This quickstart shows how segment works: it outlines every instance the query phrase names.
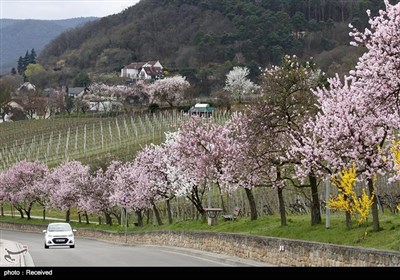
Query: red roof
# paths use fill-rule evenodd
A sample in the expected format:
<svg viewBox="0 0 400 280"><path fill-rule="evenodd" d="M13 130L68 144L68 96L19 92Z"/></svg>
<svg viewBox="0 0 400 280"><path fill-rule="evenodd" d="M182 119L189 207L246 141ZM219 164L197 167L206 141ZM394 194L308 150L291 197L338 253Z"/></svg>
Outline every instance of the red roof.
<svg viewBox="0 0 400 280"><path fill-rule="evenodd" d="M146 72L146 74L151 75L157 75L162 74L162 69L159 67L143 67L143 68Z"/></svg>

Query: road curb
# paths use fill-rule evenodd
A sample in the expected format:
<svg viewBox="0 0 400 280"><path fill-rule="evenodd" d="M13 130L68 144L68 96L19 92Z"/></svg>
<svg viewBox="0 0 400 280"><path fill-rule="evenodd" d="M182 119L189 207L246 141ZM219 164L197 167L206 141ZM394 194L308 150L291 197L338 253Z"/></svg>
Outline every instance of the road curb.
<svg viewBox="0 0 400 280"><path fill-rule="evenodd" d="M21 258L21 262L20 266L23 267L33 267L35 266L31 255L30 256L29 250L24 254L23 254ZM16 243L16 246L20 249L18 250L22 250L24 249L22 244L18 243Z"/></svg>

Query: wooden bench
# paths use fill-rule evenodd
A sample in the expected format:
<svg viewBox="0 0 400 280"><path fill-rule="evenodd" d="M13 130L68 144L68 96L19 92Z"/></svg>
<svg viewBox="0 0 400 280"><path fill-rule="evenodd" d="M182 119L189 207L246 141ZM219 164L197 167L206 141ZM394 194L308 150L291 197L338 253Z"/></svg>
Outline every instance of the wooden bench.
<svg viewBox="0 0 400 280"><path fill-rule="evenodd" d="M241 209L239 207L235 207L232 214L224 215L221 216L224 218L224 221L228 221L232 220L230 221L237 220L235 219L239 216Z"/></svg>

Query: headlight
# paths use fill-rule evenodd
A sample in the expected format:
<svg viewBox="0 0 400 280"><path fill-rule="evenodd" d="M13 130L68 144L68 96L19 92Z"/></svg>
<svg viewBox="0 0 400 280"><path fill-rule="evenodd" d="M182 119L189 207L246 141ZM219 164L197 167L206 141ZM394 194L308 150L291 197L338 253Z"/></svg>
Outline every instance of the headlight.
<svg viewBox="0 0 400 280"><path fill-rule="evenodd" d="M68 237L73 237L73 234L69 234Z"/></svg>
<svg viewBox="0 0 400 280"><path fill-rule="evenodd" d="M52 238L54 236L52 234L48 234L47 237Z"/></svg>

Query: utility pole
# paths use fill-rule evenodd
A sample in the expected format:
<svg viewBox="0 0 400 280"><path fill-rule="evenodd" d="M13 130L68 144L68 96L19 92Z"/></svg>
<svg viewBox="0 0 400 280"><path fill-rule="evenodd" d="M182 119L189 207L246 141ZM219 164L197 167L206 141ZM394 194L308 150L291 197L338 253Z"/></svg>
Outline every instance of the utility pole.
<svg viewBox="0 0 400 280"><path fill-rule="evenodd" d="M125 243L127 243L127 235L128 219L128 214L127 209L128 208L124 207L125 221Z"/></svg>
<svg viewBox="0 0 400 280"><path fill-rule="evenodd" d="M330 183L329 179L325 181L326 195L325 202L326 220L326 229L329 229L330 227L330 210L328 206L329 201L330 197Z"/></svg>

